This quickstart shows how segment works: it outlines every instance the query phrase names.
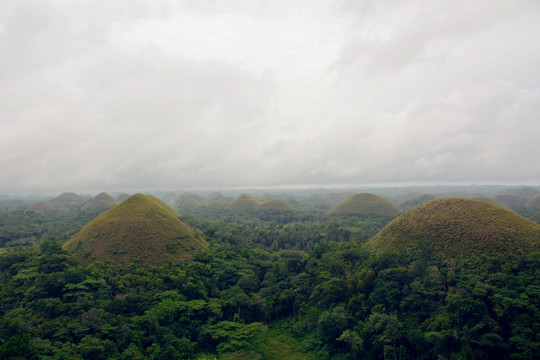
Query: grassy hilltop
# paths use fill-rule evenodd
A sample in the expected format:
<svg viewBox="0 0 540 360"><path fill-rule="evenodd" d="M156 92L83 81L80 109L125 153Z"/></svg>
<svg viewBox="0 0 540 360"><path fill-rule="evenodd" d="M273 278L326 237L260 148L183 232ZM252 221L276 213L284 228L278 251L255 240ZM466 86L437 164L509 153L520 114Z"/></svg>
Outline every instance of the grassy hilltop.
<svg viewBox="0 0 540 360"><path fill-rule="evenodd" d="M329 213L330 215L334 214L343 215L371 215L394 216L398 215L400 213L400 209L389 201L377 195L368 193L358 193L351 196L341 202L332 209Z"/></svg>
<svg viewBox="0 0 540 360"><path fill-rule="evenodd" d="M149 266L162 264L190 258L193 251L207 247L206 242L202 239L189 227L178 219L172 209L156 198L140 194L136 194L93 220L78 233L65 243L63 247L82 263L90 263L97 262L108 263L116 267L124 268L136 260L143 266Z"/></svg>
<svg viewBox="0 0 540 360"><path fill-rule="evenodd" d="M291 211L295 210L285 201L280 199L261 200L257 200L250 196L246 194L242 194L227 206L228 209L238 211L263 211L284 212Z"/></svg>
<svg viewBox="0 0 540 360"><path fill-rule="evenodd" d="M102 210L106 210L111 208L115 206L118 202L113 197L106 193L102 192L91 199L85 204L80 209L87 210L98 209Z"/></svg>
<svg viewBox="0 0 540 360"><path fill-rule="evenodd" d="M365 244L365 248L375 253L389 252L422 251L447 260L468 260L474 258L484 259L494 257L501 259L510 259L540 249L540 225L533 222L508 210L480 201L458 198L444 198L430 201L407 211L391 222L373 238Z"/></svg>

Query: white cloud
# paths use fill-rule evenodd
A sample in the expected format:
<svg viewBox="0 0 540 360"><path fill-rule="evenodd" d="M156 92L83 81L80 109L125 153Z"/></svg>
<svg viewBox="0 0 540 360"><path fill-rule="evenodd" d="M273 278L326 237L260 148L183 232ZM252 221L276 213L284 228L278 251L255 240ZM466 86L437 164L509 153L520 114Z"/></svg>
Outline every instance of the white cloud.
<svg viewBox="0 0 540 360"><path fill-rule="evenodd" d="M538 153L540 84L539 5L532 1L448 2L436 1L390 2L337 2L289 1L267 3L247 1L227 2L213 1L141 2L70 2L8 1L0 5L0 148L0 193L168 188L315 184L319 185L420 182L540 182Z"/></svg>

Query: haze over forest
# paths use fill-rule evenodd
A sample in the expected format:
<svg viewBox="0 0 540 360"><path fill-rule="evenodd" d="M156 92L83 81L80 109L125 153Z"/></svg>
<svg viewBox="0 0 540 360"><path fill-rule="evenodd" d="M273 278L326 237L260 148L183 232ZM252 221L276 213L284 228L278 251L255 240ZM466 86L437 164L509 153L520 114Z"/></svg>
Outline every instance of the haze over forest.
<svg viewBox="0 0 540 360"><path fill-rule="evenodd" d="M201 188L402 185L427 184L499 184L540 185L540 68L540 3L536 1L432 1L382 2L360 1L162 1L81 2L8 0L0 2L0 194L124 191Z"/></svg>

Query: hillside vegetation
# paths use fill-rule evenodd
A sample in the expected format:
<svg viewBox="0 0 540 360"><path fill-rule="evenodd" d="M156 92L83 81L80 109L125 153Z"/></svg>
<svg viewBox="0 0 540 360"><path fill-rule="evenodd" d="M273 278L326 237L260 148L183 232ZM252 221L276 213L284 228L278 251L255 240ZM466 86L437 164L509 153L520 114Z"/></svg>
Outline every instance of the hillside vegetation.
<svg viewBox="0 0 540 360"><path fill-rule="evenodd" d="M345 215L373 215L394 216L400 214L400 209L395 205L389 201L377 195L368 193L358 193L351 196L341 202L332 209L329 213L330 215L334 214Z"/></svg>
<svg viewBox="0 0 540 360"><path fill-rule="evenodd" d="M469 199L446 199L429 202L406 212L382 232L392 216L328 216L328 203L313 202L314 210L305 211L298 199L290 198L295 212L238 211L207 206L184 212L180 219L192 228L178 224L178 216L163 201L139 193L96 219L93 211L81 210L33 212L23 209L0 211L0 243L11 247L0 255L0 359L149 359L219 359L378 360L491 359L520 360L540 359L539 323L540 305L540 251L532 252L538 248L538 226L502 208ZM62 250L61 244L72 236L65 246L69 251ZM377 234L386 233L386 237L371 239ZM165 262L160 267L148 260ZM165 258L171 254L180 255L171 260ZM205 243L196 234L204 234Z"/></svg>
<svg viewBox="0 0 540 360"><path fill-rule="evenodd" d="M391 222L378 234L365 244L365 248L375 253L390 252L416 252L420 251L448 260L464 260L495 257L502 259L510 259L540 249L540 226L525 218L502 208L487 203L474 200L457 198L444 198L430 201L407 211Z"/></svg>
<svg viewBox="0 0 540 360"><path fill-rule="evenodd" d="M195 250L204 248L208 245L190 228L178 219L172 209L156 198L140 194L136 194L92 221L78 233L65 243L63 247L71 253L75 259L85 264L97 262L109 264L114 267L126 268L132 262L137 261L142 266L158 265L190 258Z"/></svg>

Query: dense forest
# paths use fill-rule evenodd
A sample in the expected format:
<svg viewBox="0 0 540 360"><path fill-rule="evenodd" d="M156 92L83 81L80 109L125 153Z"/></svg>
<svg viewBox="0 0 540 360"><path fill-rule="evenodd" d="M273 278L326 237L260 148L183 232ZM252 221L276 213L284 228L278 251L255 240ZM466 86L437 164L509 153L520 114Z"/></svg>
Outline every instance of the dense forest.
<svg viewBox="0 0 540 360"><path fill-rule="evenodd" d="M146 267L135 261L126 269L95 263L83 265L62 248L62 244L102 211L82 210L35 212L19 208L0 211L0 241L4 249L0 257L0 359L393 359L540 359L540 251L514 253L510 261L502 256L490 256L477 263L468 258L452 261L438 256L429 248L403 251L375 253L367 251L364 244L396 217L378 214L328 215L331 206L307 207L296 206L294 211L240 211L205 205L187 209L176 205L181 220L195 230L210 246L195 252L191 260Z"/></svg>

